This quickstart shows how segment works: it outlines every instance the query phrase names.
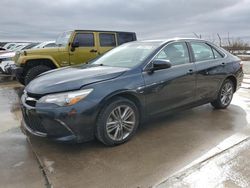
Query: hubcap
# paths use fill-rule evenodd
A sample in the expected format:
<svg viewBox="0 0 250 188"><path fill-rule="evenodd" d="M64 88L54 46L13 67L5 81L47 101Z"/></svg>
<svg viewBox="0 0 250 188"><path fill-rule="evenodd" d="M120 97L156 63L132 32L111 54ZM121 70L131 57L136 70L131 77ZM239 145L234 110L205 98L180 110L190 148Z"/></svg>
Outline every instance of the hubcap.
<svg viewBox="0 0 250 188"><path fill-rule="evenodd" d="M112 140L116 141L120 141L128 137L134 129L135 123L136 123L136 119L134 110L130 107L126 105L121 105L113 109L108 118L106 124L106 130L108 135Z"/></svg>
<svg viewBox="0 0 250 188"><path fill-rule="evenodd" d="M233 87L231 83L226 83L222 88L221 93L221 97L220 95L221 99L221 103L226 106L227 105L230 103L233 95Z"/></svg>

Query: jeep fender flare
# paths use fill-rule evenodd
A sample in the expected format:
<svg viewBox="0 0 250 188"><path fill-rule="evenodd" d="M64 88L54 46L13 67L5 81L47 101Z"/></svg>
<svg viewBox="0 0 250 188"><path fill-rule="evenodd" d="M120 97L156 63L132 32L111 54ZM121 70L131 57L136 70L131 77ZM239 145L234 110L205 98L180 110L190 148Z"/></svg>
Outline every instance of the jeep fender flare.
<svg viewBox="0 0 250 188"><path fill-rule="evenodd" d="M49 56L40 55L36 55L36 56L23 57L23 59L21 65L21 66L26 67L26 66L31 67L32 67L34 66L30 64L32 63L37 63L37 65L43 64L47 65L52 68L59 68L60 66L53 57Z"/></svg>

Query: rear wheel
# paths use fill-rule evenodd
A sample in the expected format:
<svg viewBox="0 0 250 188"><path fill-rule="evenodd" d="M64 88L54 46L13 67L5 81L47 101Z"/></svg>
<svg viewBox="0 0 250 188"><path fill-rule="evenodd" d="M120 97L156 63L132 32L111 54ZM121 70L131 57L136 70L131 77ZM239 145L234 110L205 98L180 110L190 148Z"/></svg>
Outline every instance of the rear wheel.
<svg viewBox="0 0 250 188"><path fill-rule="evenodd" d="M223 109L227 108L230 104L233 97L234 89L234 85L232 81L228 79L226 79L223 83L221 87L218 95L216 100L212 102L211 101L212 106L216 108L217 109Z"/></svg>
<svg viewBox="0 0 250 188"><path fill-rule="evenodd" d="M120 97L115 99L105 107L102 109L98 117L97 124L96 136L98 139L100 141L106 145L111 146L121 144L129 140L135 133L139 123L139 114L137 106L131 101L125 98Z"/></svg>
<svg viewBox="0 0 250 188"><path fill-rule="evenodd" d="M26 75L24 79L25 85L26 85L36 77L40 74L45 72L51 70L51 68L45 65L39 65L34 67L33 67L28 70Z"/></svg>

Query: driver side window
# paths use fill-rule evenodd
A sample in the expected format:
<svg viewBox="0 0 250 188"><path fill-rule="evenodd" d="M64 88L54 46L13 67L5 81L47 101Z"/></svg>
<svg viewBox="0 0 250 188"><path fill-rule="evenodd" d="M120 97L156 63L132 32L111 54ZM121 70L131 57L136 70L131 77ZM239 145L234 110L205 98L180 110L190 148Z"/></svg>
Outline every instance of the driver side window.
<svg viewBox="0 0 250 188"><path fill-rule="evenodd" d="M79 47L90 47L95 46L94 43L94 34L92 33L77 33L75 37L74 42L79 42Z"/></svg>
<svg viewBox="0 0 250 188"><path fill-rule="evenodd" d="M187 46L185 42L176 42L168 45L160 51L160 53L154 58L157 59L162 59L170 61L170 62L173 66L182 64L189 63L190 62L188 50Z"/></svg>

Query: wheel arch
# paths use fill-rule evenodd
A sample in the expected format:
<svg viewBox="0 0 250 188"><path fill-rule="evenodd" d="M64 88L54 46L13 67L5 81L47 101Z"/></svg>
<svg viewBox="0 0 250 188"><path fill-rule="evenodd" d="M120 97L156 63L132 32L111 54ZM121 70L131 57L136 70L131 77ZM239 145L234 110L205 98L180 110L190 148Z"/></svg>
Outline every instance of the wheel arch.
<svg viewBox="0 0 250 188"><path fill-rule="evenodd" d="M126 90L124 91L119 91L111 94L106 97L100 102L100 106L98 114L98 116L100 112L105 106L107 104L111 101L118 97L126 98L127 99L133 102L138 108L140 119L142 119L144 113L143 106L143 101L139 99L139 97L136 92Z"/></svg>
<svg viewBox="0 0 250 188"><path fill-rule="evenodd" d="M29 69L39 65L45 65L51 68L52 69L54 69L58 67L54 62L53 60L46 58L42 58L38 59L28 59L25 64L24 67L25 72L27 72Z"/></svg>
<svg viewBox="0 0 250 188"><path fill-rule="evenodd" d="M234 86L234 92L236 92L237 84L237 80L235 76L231 75L225 78L227 79L224 80L228 79L233 82Z"/></svg>

